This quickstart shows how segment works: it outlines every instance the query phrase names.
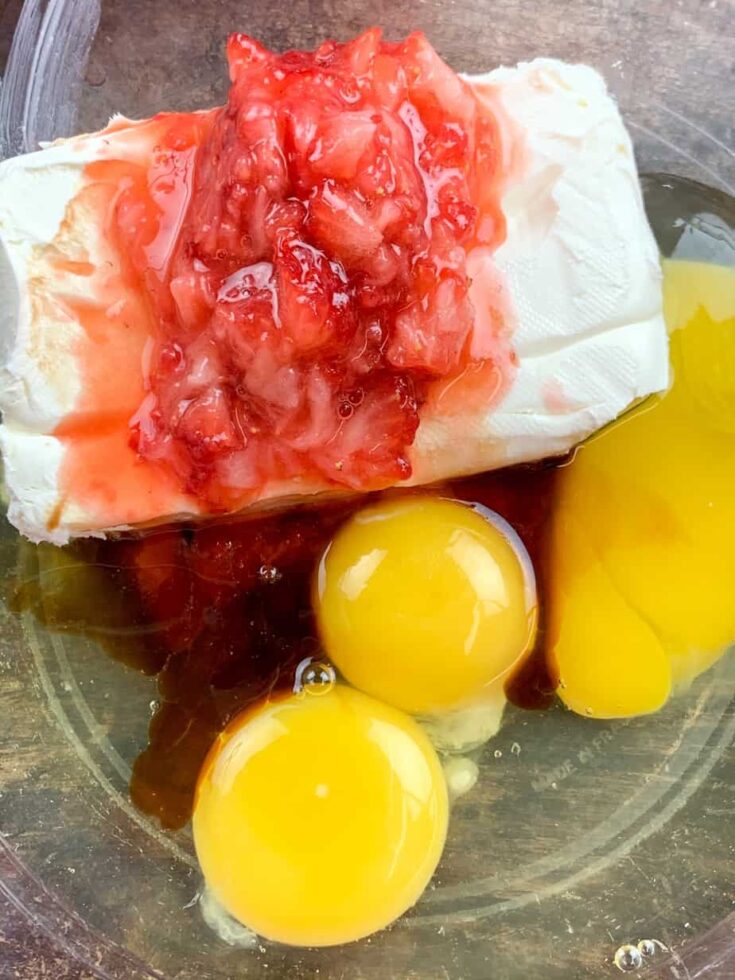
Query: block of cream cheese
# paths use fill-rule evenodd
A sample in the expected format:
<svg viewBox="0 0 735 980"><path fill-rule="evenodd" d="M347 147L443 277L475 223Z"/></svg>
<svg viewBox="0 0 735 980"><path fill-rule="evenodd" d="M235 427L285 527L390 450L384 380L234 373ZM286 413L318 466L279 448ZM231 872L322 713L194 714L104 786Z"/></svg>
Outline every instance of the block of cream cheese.
<svg viewBox="0 0 735 980"><path fill-rule="evenodd" d="M517 371L510 389L494 404L425 405L411 455L414 485L564 453L642 397L667 387L668 363L658 253L644 213L630 139L602 79L592 68L541 59L467 79L500 119L504 153L518 156L501 196L508 236L492 257L493 269L473 269L475 308L484 288L497 288L498 274L512 314ZM84 173L100 158L146 162L155 151L155 120L133 123L117 118L101 133L60 141L41 151L0 163L0 340L4 364L0 377L1 439L11 523L31 539L63 543L72 537L197 515L197 503L164 474L140 476L127 439L129 419L145 396L142 365L152 339L141 334L145 318L114 292L121 264L101 232L101 217L117 191L112 186L85 189ZM62 472L66 447L77 436L89 444L88 479L97 489L95 508L63 485ZM95 347L94 382L104 393L105 418L95 417L95 438L89 438L81 409L80 344ZM258 503L300 498L329 489L310 479L268 484ZM111 270L106 315L96 321L88 315L90 281L97 291L105 269Z"/></svg>

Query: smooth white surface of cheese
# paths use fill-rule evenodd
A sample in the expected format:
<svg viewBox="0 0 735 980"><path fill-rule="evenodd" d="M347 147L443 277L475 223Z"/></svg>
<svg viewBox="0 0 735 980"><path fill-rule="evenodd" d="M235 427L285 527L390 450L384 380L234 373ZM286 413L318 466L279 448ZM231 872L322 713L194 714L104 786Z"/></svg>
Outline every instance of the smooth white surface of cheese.
<svg viewBox="0 0 735 980"><path fill-rule="evenodd" d="M563 453L647 394L666 388L668 381L667 337L662 315L661 275L656 246L646 221L629 136L600 76L588 67L542 59L468 79L501 117L505 153L513 152L522 160L503 189L501 200L507 223L507 239L488 260L487 276L502 277L512 319L518 367L512 386L497 404L447 415L424 413L411 454L416 484ZM80 387L73 352L75 334L81 329L61 304L38 304L38 262L59 231L70 203L82 185L84 165L104 154L143 155L153 149L140 136L145 130L134 124L129 128L59 142L40 152L0 163L0 347L6 360L0 376L0 439L10 500L9 519L30 538L65 542L70 535L102 532L117 524L87 515L74 501L66 501L60 524L49 531L49 517L59 503L59 471L64 447L51 431L73 407ZM91 220L88 227L79 221L70 229L93 261L104 261L104 246ZM183 496L157 517L164 521L192 509ZM297 483L269 487L269 497L302 493L309 489ZM480 257L473 272L480 284L484 274ZM53 337L53 358L46 355L45 338Z"/></svg>
<svg viewBox="0 0 735 980"><path fill-rule="evenodd" d="M507 222L507 239L493 255L493 264L502 273L515 317L513 343L519 362L517 378L500 404L485 412L424 421L415 442L416 483L480 469L478 459L487 469L564 453L588 435L619 416L631 403L668 385L668 343L662 312L661 274L658 251L645 216L630 138L600 75L589 67L539 58L516 68L502 68L469 80L492 92L492 102L517 130L525 165L521 179L509 183L501 199Z"/></svg>

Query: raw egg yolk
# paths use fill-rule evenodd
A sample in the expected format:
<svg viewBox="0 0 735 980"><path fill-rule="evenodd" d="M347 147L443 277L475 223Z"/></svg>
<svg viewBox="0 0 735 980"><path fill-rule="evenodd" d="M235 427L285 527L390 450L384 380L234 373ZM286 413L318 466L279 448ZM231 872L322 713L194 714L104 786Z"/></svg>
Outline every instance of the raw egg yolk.
<svg viewBox="0 0 735 980"><path fill-rule="evenodd" d="M193 822L196 851L208 887L224 908L242 923L266 938L292 945L325 946L354 941L386 926L416 902L433 874L444 845L448 815L447 788L439 760L425 733L409 716L338 683L322 694L322 687L313 687L239 716L219 738L207 758L198 783Z"/></svg>
<svg viewBox="0 0 735 980"><path fill-rule="evenodd" d="M735 639L735 323L735 270L696 262L670 261L664 263L665 316L669 327L673 385L663 397L648 402L581 448L571 465L561 470L553 533L550 578L549 644L560 678L559 694L571 709L597 718L623 717L656 711L672 692L711 665Z"/></svg>
<svg viewBox="0 0 735 980"><path fill-rule="evenodd" d="M488 686L504 677L529 647L535 627L535 593L531 566L524 548L504 522L495 523L472 507L442 498L413 498L388 501L360 512L339 531L325 553L318 570L314 600L320 633L326 652L339 671L353 686L411 713L431 715L479 698Z"/></svg>

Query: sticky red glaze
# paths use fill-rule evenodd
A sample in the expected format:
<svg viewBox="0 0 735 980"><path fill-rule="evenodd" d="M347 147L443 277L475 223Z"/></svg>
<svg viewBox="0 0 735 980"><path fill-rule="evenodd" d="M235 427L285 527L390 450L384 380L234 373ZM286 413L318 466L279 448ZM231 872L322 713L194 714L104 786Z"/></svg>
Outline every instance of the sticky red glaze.
<svg viewBox="0 0 735 980"><path fill-rule="evenodd" d="M486 403L506 387L512 365L501 303L475 310L469 266L503 241L504 227L498 203L498 134L493 115L418 33L399 44L386 44L375 29L345 45L328 42L315 51L274 55L243 35L232 35L228 45L232 91L196 152L193 182L187 187L185 212L170 210L177 166L189 172L188 137L156 158L145 180L131 182L117 201L116 233L146 291L157 326L155 349L146 352L147 392L131 422L131 442L141 459L164 463L204 511L232 510L262 495L267 485L295 478L365 490L400 482L412 474L409 456L422 405L456 381L456 397L466 389L479 390Z"/></svg>

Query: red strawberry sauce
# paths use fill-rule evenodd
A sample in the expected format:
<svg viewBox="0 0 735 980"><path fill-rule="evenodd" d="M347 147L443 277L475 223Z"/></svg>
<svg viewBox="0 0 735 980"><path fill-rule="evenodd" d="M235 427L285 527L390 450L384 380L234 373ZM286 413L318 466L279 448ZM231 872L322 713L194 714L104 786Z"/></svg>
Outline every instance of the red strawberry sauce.
<svg viewBox="0 0 735 980"><path fill-rule="evenodd" d="M329 41L313 52L271 53L241 33L228 39L228 57L232 84L226 106L191 123L191 116L171 117L145 180L129 181L115 203L115 235L149 297L157 337L144 356L145 397L131 420L129 440L139 459L162 464L206 512L233 509L259 496L266 485L300 478L364 491L402 482L411 476L410 450L424 404L458 381L487 385L497 396L499 372L509 373L512 357L498 310L475 311L467 256L487 254L504 239L504 226L498 200L500 153L498 127L486 104L439 57L421 33L399 43L385 43L376 29L344 45ZM200 140L191 159L193 133Z"/></svg>

